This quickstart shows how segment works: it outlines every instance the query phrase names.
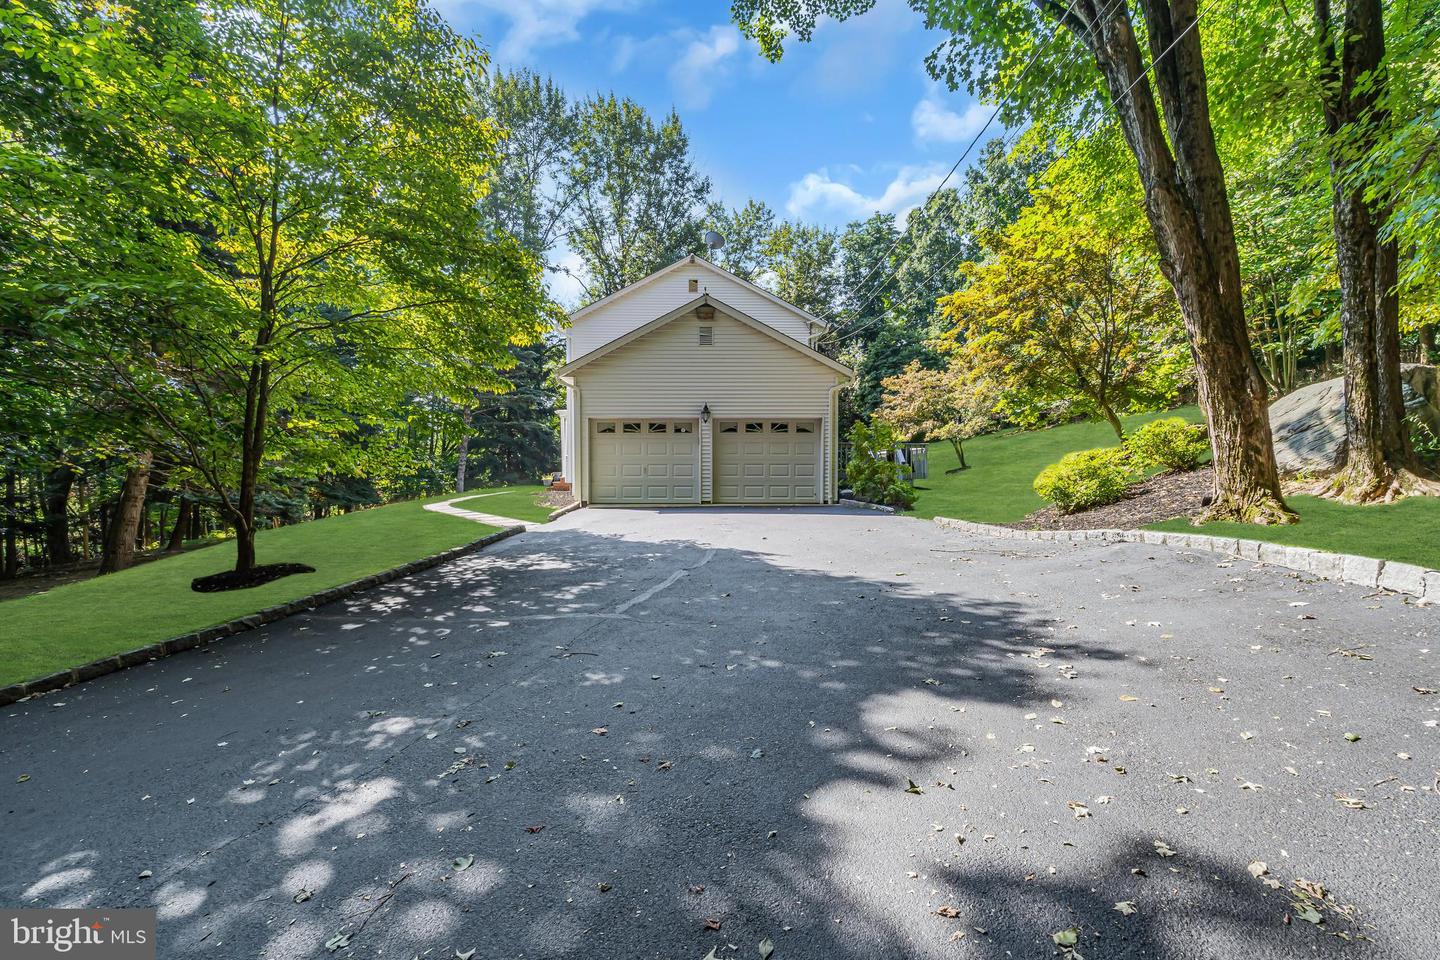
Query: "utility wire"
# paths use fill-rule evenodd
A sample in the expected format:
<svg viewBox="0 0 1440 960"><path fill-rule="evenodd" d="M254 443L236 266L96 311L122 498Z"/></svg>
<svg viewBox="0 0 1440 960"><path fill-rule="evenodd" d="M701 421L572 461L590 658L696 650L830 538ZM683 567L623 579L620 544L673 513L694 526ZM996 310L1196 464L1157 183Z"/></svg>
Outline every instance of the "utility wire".
<svg viewBox="0 0 1440 960"><path fill-rule="evenodd" d="M1112 103L1117 104L1126 97L1131 95L1134 89L1165 56L1193 29L1197 26L1203 17L1218 0L1208 0L1204 7L1200 9L1192 22L1172 40L1170 44L1158 55L1149 64ZM861 326L832 341L840 344L890 316L895 308L891 308ZM855 311L857 312L869 304L889 280L896 276L910 260L908 255ZM1109 120L1108 114L1103 113L1092 125L1071 143L1082 142L1096 132L1100 126ZM938 277L959 257L958 253L945 264L925 278L926 285Z"/></svg>
<svg viewBox="0 0 1440 960"><path fill-rule="evenodd" d="M927 198L923 206L927 206L941 191L997 116L1009 94L1001 98L985 123L938 186ZM867 298L849 311L852 315L857 314L870 304L890 280L895 278L908 263L914 251L912 250L871 292ZM1062 27L1064 18L1063 16L1044 43L1038 47L1016 80L1016 88L1038 59L1040 53L1052 43ZM895 250L906 235L902 230L884 254L880 257L856 286L857 293ZM1109 0L1108 4L1094 22L1089 32L1093 34L1095 28L1122 0ZM1013 138L1001 148L1007 150L1024 132L1023 128L1014 132ZM826 320L833 325L833 321L839 319L846 311L842 309L835 312ZM862 329L872 326L875 320L854 331L847 333L842 339L847 338ZM1073 0L1064 14L1067 18L1078 0Z"/></svg>
<svg viewBox="0 0 1440 960"><path fill-rule="evenodd" d="M944 188L994 121L1009 97L1008 93L1002 96L984 123L935 189L925 201L925 205L929 204ZM1058 20L1049 37L1036 48L1015 81L1012 91L1018 88L1045 50L1049 47L1062 28L1064 19L1070 15L1079 0L1070 0L1064 16ZM903 231L856 285L856 291L861 289L896 249L904 236ZM837 311L826 319L827 324L838 318L844 311Z"/></svg>

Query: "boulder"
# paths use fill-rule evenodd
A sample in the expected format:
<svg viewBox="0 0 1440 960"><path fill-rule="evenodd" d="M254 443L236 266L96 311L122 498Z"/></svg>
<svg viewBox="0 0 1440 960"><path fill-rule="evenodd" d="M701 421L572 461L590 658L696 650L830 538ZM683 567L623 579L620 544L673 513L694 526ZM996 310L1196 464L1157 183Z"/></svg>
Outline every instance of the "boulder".
<svg viewBox="0 0 1440 960"><path fill-rule="evenodd" d="M1345 403L1342 377L1305 386L1270 404L1269 413L1277 461L1281 474L1324 473L1337 469L1345 454ZM1431 430L1440 436L1440 372L1433 366L1406 363L1402 368L1402 388L1408 413L1427 425Z"/></svg>

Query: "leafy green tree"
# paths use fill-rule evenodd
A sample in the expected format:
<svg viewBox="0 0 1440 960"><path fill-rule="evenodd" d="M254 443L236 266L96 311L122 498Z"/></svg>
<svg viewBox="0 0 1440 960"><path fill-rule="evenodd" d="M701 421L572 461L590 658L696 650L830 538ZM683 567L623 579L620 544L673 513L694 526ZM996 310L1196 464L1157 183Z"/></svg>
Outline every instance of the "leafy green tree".
<svg viewBox="0 0 1440 960"><path fill-rule="evenodd" d="M711 255L719 266L748 281L755 282L768 266L766 243L775 229L775 213L761 201L748 199L742 207L728 209L722 204L713 201L707 209L706 219L709 227L722 235L726 241L717 253Z"/></svg>
<svg viewBox="0 0 1440 960"><path fill-rule="evenodd" d="M408 0L261 0L208 6L182 55L167 52L156 62L136 38L149 11L117 10L106 20L67 20L48 33L29 23L37 55L61 71L89 70L112 79L95 92L80 83L63 91L69 109L98 123L117 112L146 133L138 146L164 158L167 170L153 194L176 198L174 211L147 212L150 230L190 254L169 259L176 269L157 286L174 292L167 300L146 296L132 322L89 325L88 302L69 299L73 350L125 405L138 410L146 448L204 478L237 536L237 571L253 567L257 504L264 474L279 460L302 472L345 460L342 438L416 388L457 397L478 389L504 389L511 344L534 341L544 328L538 264L509 237L489 229L480 210L497 135L493 124L469 112L467 94L485 63L472 44L459 38L434 11ZM107 291L110 321L130 315L131 289ZM121 104L103 96L112 89L143 91L149 84L158 91ZM81 163L113 166L108 156L80 153ZM86 242L100 244L108 235L97 228ZM90 31L100 32L96 43L75 44Z"/></svg>
<svg viewBox="0 0 1440 960"><path fill-rule="evenodd" d="M700 216L710 191L710 181L696 170L689 154L689 139L674 111L658 123L636 102L611 95L590 99L581 105L569 176L571 199L566 218L570 246L585 266L584 288L588 299L600 299L691 253L701 253L704 248Z"/></svg>
<svg viewBox="0 0 1440 960"><path fill-rule="evenodd" d="M919 436L931 441L949 441L959 464L952 472L968 469L962 442L993 429L998 421L997 412L1000 396L993 382L974 368L960 362L943 369L928 369L913 361L902 373L884 380L885 398L874 415L889 424L902 436Z"/></svg>
<svg viewBox="0 0 1440 960"><path fill-rule="evenodd" d="M834 311L839 292L839 277L837 272L838 238L834 232L823 227L783 222L766 237L763 247L767 284L777 296L823 320Z"/></svg>
<svg viewBox="0 0 1440 960"><path fill-rule="evenodd" d="M1003 392L1003 408L1014 420L1032 424L1051 417L1057 406L1104 418L1122 439L1121 414L1161 406L1172 398L1180 383L1182 349L1172 293L1164 286L1155 261L1131 253L1136 243L1098 231L1060 197L1043 192L1017 222L994 240L995 253L987 262L965 265L967 285L941 302L947 319L954 325L941 340L947 351L962 359L966 367L992 379Z"/></svg>
<svg viewBox="0 0 1440 960"><path fill-rule="evenodd" d="M577 110L554 80L523 69L507 73L500 71L484 74L476 81L475 111L501 135L494 149L493 162L481 208L492 227L515 238L522 248L539 257L546 257L563 234L565 219L573 200L566 178L578 125Z"/></svg>
<svg viewBox="0 0 1440 960"><path fill-rule="evenodd" d="M1001 119L1020 123L1025 115L1056 131L1088 122L1102 104L1094 94L1102 80L1140 177L1147 216L1193 346L1200 398L1210 424L1215 466L1215 495L1203 518L1289 523L1296 519L1284 504L1270 435L1265 384L1251 350L1226 182L1215 139L1195 0L1139 0L1139 17L1133 16L1127 0L1116 3L1012 0L912 0L928 25L948 35L927 62L933 76L1009 103ZM732 0L732 17L772 60L780 56L787 34L808 41L822 16L847 18L871 9L875 0ZM1154 71L1147 69L1141 41L1147 44Z"/></svg>

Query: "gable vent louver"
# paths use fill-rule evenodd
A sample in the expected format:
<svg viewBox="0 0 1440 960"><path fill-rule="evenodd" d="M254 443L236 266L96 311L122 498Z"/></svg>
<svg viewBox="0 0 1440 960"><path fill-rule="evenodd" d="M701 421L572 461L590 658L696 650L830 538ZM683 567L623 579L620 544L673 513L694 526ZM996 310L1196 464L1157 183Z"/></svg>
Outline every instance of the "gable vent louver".
<svg viewBox="0 0 1440 960"><path fill-rule="evenodd" d="M698 327L699 333L698 342L700 346L709 346L713 344L713 327L708 325Z"/></svg>

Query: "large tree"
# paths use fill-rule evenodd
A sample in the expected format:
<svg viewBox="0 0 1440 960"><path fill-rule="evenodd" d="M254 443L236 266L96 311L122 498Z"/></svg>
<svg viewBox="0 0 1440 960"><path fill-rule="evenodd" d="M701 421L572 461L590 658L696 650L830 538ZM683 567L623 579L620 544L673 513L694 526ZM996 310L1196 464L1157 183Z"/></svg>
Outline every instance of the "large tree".
<svg viewBox="0 0 1440 960"><path fill-rule="evenodd" d="M1015 224L991 240L995 252L986 262L965 264L965 285L941 302L950 327L942 338L942 346L970 368L983 372L1003 390L1005 412L1021 423L1041 422L1057 408L1103 418L1122 439L1121 414L1159 407L1172 399L1179 384L1179 332L1173 297L1139 238L1119 236L1096 229L1077 208L1050 192L1041 193Z"/></svg>
<svg viewBox="0 0 1440 960"><path fill-rule="evenodd" d="M1295 518L1283 502L1269 428L1266 384L1252 353L1245 314L1238 256L1225 181L1210 118L1208 87L1195 0L1139 0L1139 18L1126 0L1001 0L910 0L913 7L924 12L927 26L945 31L949 37L929 60L932 73L957 86L962 81L994 99L1011 98L1010 117L1020 120L1019 102L1052 123L1087 115L1075 107L1093 94L1096 75L1075 66L1076 45L1088 53L1107 91L1138 172L1163 271L1174 288L1195 359L1199 393L1213 440L1215 496L1201 520L1232 519L1261 522L1290 522ZM872 8L875 0L732 0L733 18L775 58L789 33L808 40L822 15L847 18ZM1059 45L1049 41L1052 32L1069 38ZM1152 68L1146 67L1142 41L1148 46Z"/></svg>
<svg viewBox="0 0 1440 960"><path fill-rule="evenodd" d="M1385 58L1384 6L1380 0L1344 0L1344 17L1333 16L1330 0L1315 0L1314 9L1321 76L1319 83L1329 155L1334 234L1339 273L1345 393L1346 457L1342 471L1328 483L1329 492L1342 499L1363 502L1422 488L1437 489L1414 475L1416 464L1410 442L1400 378L1400 336L1399 243L1384 231L1389 210L1367 193L1367 182L1352 169L1387 140L1392 125Z"/></svg>
<svg viewBox="0 0 1440 960"><path fill-rule="evenodd" d="M257 503L267 471L281 458L320 464L341 452L324 445L416 388L458 398L476 389L503 389L510 345L533 341L542 331L537 261L487 223L480 209L497 137L495 126L468 111L468 94L485 60L434 11L411 0L255 0L186 8L113 8L106 18L58 17L56 30L29 30L38 57L62 70L134 71L117 86L146 94L117 103L104 95L116 85L61 90L68 108L78 113L129 118L160 194L178 200L141 219L189 253L159 286L103 290L109 310L89 309L97 297L66 299L74 322L64 329L75 363L139 413L141 464L153 453L202 477L237 536L237 571L254 566ZM190 24L186 45L148 60L140 25L156 17ZM113 165L107 155L85 155L87 163Z"/></svg>
<svg viewBox="0 0 1440 960"><path fill-rule="evenodd" d="M638 103L610 95L590 99L581 105L568 181L572 196L567 216L569 246L583 263L586 298L600 299L684 256L704 250L700 216L709 193L710 181L696 170L689 153L689 139L674 111L657 123Z"/></svg>

